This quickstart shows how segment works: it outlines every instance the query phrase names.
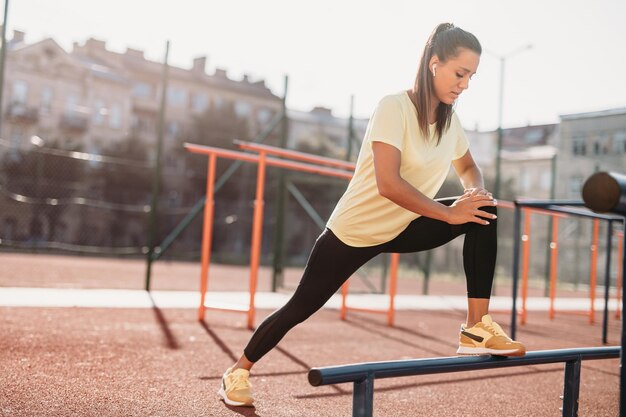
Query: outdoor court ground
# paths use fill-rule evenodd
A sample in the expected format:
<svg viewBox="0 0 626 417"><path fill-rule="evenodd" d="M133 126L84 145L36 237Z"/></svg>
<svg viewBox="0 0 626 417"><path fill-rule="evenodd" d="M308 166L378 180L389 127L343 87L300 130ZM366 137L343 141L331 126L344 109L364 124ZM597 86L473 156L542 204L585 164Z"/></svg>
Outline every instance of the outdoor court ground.
<svg viewBox="0 0 626 417"><path fill-rule="evenodd" d="M256 408L233 408L224 405L215 394L223 371L237 358L251 333L245 326L245 314L208 311L204 324L196 320L196 308L166 308L154 306L124 307L0 307L0 416L9 416L332 416L351 416L352 386L348 384L316 388L309 385L306 376L308 368L356 362L434 357L455 355L459 324L464 320L465 308L455 307L442 310L398 311L394 328L386 326L384 315L350 313L347 321L340 321L336 309L324 309L288 334L282 342L255 367L252 380L256 394ZM375 416L560 416L564 365L558 364L380 380L375 383L374 412ZM73 289L93 290L103 288L141 290L146 266L142 261L2 253L0 257L0 296L7 287ZM589 325L586 316L561 313L551 322L544 311L530 311L527 324L519 329L518 337L531 350L594 346L601 346L601 311L597 312L595 325ZM618 412L619 359L582 362L579 416L616 416ZM154 289L192 292L197 286L199 268L197 264L164 262L155 264ZM247 268L213 266L210 287L215 291L241 290L247 280ZM464 295L461 283L433 283L433 294ZM610 315L609 344L618 346L621 323ZM420 284L401 281L400 294L419 294ZM507 331L510 316L499 312L493 316ZM268 291L269 271L262 270L260 290ZM258 310L257 323L273 310ZM292 270L288 281L298 276L298 270ZM565 297L585 296L561 291ZM500 296L506 295L506 287L502 285Z"/></svg>

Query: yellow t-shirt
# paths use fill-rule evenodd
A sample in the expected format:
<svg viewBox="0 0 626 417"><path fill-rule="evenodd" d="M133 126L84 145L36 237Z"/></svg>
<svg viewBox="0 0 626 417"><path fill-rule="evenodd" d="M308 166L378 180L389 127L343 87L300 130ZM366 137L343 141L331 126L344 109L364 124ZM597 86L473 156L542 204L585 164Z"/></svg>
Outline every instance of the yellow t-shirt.
<svg viewBox="0 0 626 417"><path fill-rule="evenodd" d="M417 112L406 91L385 96L379 102L369 122L357 161L354 175L327 222L327 226L345 244L356 247L372 246L390 241L400 234L419 214L405 209L379 194L376 181L371 143L378 141L392 145L401 151L401 159L400 176L429 198L434 198L449 172L451 161L462 157L469 148L469 143L456 114L452 114L450 126L444 133L438 146L435 134L435 124L430 125L430 139L425 141L417 123Z"/></svg>

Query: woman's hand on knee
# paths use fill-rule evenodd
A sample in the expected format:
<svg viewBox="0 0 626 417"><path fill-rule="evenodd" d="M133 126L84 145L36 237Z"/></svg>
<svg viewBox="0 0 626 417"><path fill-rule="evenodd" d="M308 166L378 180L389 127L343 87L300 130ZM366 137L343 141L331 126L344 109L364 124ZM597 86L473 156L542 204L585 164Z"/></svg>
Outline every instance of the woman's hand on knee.
<svg viewBox="0 0 626 417"><path fill-rule="evenodd" d="M488 225L490 219L497 219L496 215L480 209L481 207L490 206L496 206L497 202L490 193L483 193L476 188L467 191L454 202L449 208L448 224L452 224L477 223L483 225ZM479 189L485 191L484 189Z"/></svg>

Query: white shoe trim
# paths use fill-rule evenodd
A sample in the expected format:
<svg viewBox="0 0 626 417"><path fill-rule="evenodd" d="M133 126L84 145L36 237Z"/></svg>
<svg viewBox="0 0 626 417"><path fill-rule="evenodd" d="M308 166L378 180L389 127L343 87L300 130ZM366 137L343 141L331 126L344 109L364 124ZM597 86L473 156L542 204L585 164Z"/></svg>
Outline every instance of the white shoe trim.
<svg viewBox="0 0 626 417"><path fill-rule="evenodd" d="M488 354L495 355L505 355L513 353L516 353L520 351L519 349L514 349L502 350L485 348L471 347L460 346L457 351L457 354L470 355L484 355Z"/></svg>
<svg viewBox="0 0 626 417"><path fill-rule="evenodd" d="M222 399L226 404L233 406L243 406L248 405L244 402L238 402L230 400L227 396L222 386L220 388L217 393Z"/></svg>

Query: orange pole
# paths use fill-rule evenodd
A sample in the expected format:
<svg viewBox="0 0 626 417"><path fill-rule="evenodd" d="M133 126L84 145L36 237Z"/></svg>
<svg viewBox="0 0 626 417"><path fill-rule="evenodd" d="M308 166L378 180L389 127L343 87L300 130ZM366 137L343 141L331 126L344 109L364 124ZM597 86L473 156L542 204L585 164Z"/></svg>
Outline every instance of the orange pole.
<svg viewBox="0 0 626 417"><path fill-rule="evenodd" d="M554 299L555 301L557 282L558 260L558 223L559 217L554 215L553 219L552 236L550 246L551 250L550 269L550 290L549 288L550 298L549 317L552 321L555 316Z"/></svg>
<svg viewBox="0 0 626 417"><path fill-rule="evenodd" d="M617 302L615 318L620 320L621 316L621 297L622 289L621 291L623 271L622 269L623 245L623 233L619 232L617 234L618 239L617 262L617 284L616 282L617 291L616 296Z"/></svg>
<svg viewBox="0 0 626 417"><path fill-rule="evenodd" d="M261 247L263 219L265 170L266 166L266 156L264 152L260 152L258 163L256 196L254 204L253 224L250 269L250 298L248 314L248 328L253 330L254 326L255 308L254 303L258 277L258 272Z"/></svg>
<svg viewBox="0 0 626 417"><path fill-rule="evenodd" d="M593 227L593 239L591 249L591 260L590 283L590 302L589 321L590 325L594 323L595 313L595 295L597 276L597 259L598 249L599 227L599 220L594 218Z"/></svg>
<svg viewBox="0 0 626 417"><path fill-rule="evenodd" d="M344 283L341 288L342 298L342 302L340 312L340 318L341 320L345 320L347 316L347 298L349 287L349 279L344 282Z"/></svg>
<svg viewBox="0 0 626 417"><path fill-rule="evenodd" d="M235 140L234 143L241 149L259 152L265 151L269 155L273 155L288 158L294 160L304 161L321 165L331 166L351 170L355 170L355 164L353 163L337 159L324 157L278 147L250 142Z"/></svg>
<svg viewBox="0 0 626 417"><path fill-rule="evenodd" d="M214 187L215 177L216 155L211 152L209 159L207 173L206 200L204 211L203 231L202 250L200 289L201 300L198 312L198 320L204 320L205 312L205 299L208 286L208 276L211 254L212 231L214 208Z"/></svg>
<svg viewBox="0 0 626 417"><path fill-rule="evenodd" d="M398 269L400 256L399 253L393 253L391 256L390 284L389 291L390 302L389 303L389 309L387 315L387 321L389 326L393 326L394 322L395 308L395 298L397 290Z"/></svg>
<svg viewBox="0 0 626 417"><path fill-rule="evenodd" d="M524 209L525 214L524 219L524 229L522 238L523 244L522 271L522 288L521 292L522 298L521 325L526 323L527 311L526 305L528 290L529 259L530 253L530 228L531 212Z"/></svg>

